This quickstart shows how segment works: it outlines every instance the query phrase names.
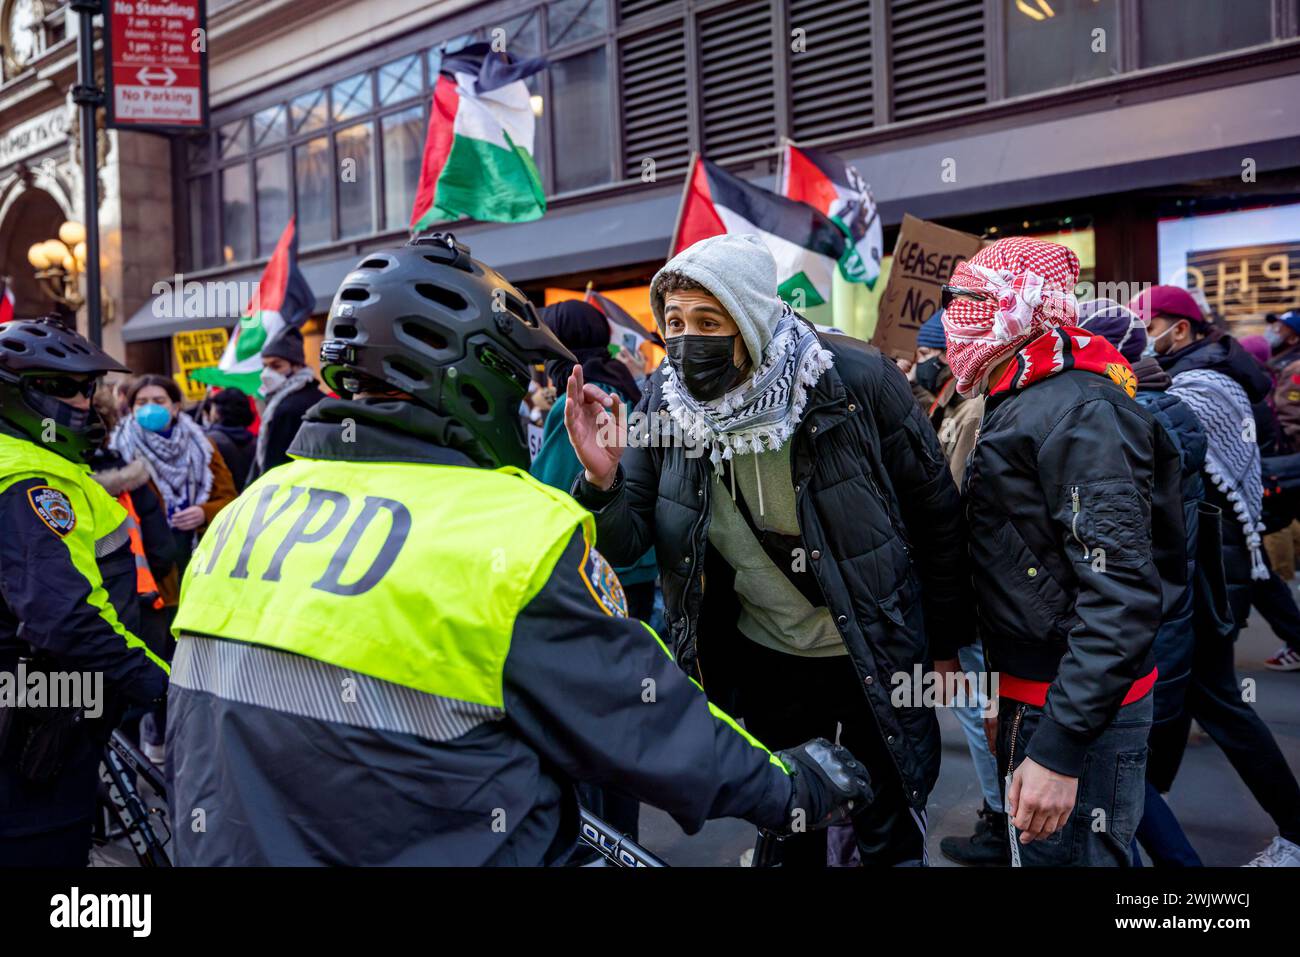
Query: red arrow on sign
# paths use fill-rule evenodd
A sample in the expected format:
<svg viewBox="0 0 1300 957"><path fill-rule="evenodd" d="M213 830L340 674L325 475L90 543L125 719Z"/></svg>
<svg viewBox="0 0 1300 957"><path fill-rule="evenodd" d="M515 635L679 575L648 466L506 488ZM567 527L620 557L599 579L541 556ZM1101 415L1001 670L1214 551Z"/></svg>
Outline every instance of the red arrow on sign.
<svg viewBox="0 0 1300 957"><path fill-rule="evenodd" d="M176 81L177 77L174 71L169 67L165 67L158 71L152 71L147 67L139 70L136 75L138 80L145 85L154 85L154 81L159 81L160 85L170 86Z"/></svg>

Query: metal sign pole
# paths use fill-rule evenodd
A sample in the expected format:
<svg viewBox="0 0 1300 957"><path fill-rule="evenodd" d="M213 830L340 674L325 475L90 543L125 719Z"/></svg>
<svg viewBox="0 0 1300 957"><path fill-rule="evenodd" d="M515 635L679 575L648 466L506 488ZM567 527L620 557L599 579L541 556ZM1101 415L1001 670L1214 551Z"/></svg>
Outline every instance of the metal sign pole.
<svg viewBox="0 0 1300 957"><path fill-rule="evenodd" d="M71 0L70 6L80 17L78 41L78 82L71 92L80 112L81 161L84 184L83 202L87 249L86 262L88 337L96 346L102 346L101 295L98 214L98 177L96 139L96 111L103 99L101 90L95 85L93 17L101 11L101 0Z"/></svg>

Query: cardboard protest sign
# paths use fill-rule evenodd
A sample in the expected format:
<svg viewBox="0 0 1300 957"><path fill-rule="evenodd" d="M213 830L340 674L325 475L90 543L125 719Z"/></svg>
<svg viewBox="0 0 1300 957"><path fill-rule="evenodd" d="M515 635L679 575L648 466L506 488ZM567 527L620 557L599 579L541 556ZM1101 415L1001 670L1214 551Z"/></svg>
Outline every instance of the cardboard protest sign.
<svg viewBox="0 0 1300 957"><path fill-rule="evenodd" d="M948 282L957 264L972 257L983 245L979 237L905 215L895 247L887 285L879 307L877 324L871 341L885 354L895 358L913 358L917 333L920 326L941 308L941 286Z"/></svg>

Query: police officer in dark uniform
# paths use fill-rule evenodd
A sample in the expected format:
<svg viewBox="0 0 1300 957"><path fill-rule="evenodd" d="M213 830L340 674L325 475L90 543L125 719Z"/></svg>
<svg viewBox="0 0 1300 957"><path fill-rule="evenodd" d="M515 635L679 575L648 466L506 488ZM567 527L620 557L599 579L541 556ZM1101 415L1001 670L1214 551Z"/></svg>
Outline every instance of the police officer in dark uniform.
<svg viewBox="0 0 1300 957"><path fill-rule="evenodd" d="M325 399L310 411L290 450L291 461L264 475L223 511L189 563L178 611L167 737L176 853L180 864L552 864L568 860L577 842L575 781L612 786L665 809L690 833L711 817L733 816L784 831L822 827L870 798L864 769L846 752L820 740L774 755L708 702L646 625L629 617L618 577L595 548L593 518L568 496L529 477L527 446L517 413L535 363L574 360L519 291L448 236L436 235L366 256L335 295L321 352L323 378L341 399Z"/></svg>
<svg viewBox="0 0 1300 957"><path fill-rule="evenodd" d="M109 596L104 574L113 567L134 575L125 510L91 477L83 456L103 439L103 427L89 401L101 375L127 369L93 344L51 319L0 324L0 866L85 866L89 853L100 757L119 704L156 702L166 690L167 667L124 622Z"/></svg>

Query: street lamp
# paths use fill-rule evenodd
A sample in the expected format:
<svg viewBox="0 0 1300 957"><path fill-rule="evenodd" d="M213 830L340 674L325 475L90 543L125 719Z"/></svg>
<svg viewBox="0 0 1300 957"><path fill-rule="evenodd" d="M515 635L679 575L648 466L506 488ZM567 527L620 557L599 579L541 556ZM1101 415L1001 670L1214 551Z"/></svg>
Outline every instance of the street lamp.
<svg viewBox="0 0 1300 957"><path fill-rule="evenodd" d="M87 255L86 228L76 221L66 221L58 229L58 237L33 244L28 250L28 262L36 269L35 277L47 295L75 312L86 303L80 287L80 276L87 271ZM111 300L106 300L106 305L111 311Z"/></svg>

